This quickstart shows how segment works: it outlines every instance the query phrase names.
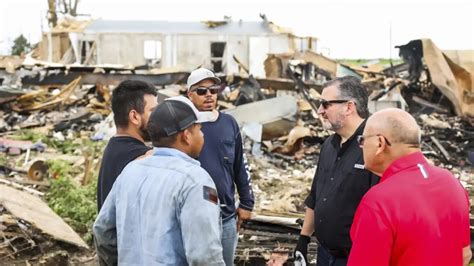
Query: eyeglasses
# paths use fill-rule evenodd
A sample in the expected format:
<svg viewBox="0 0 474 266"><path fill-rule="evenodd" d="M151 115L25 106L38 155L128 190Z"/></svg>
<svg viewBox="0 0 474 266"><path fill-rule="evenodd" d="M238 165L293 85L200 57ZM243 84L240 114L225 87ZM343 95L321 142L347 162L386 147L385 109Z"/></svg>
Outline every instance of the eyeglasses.
<svg viewBox="0 0 474 266"><path fill-rule="evenodd" d="M357 140L360 146L362 146L364 145L365 139L376 136L379 137L383 137L388 146L391 146L391 144L389 140L384 136L380 134L376 134L372 135L363 136L365 135L359 135L357 136Z"/></svg>
<svg viewBox="0 0 474 266"><path fill-rule="evenodd" d="M325 109L326 109L332 104L336 104L349 102L351 100L330 100L320 99L319 102L319 106L321 106Z"/></svg>
<svg viewBox="0 0 474 266"><path fill-rule="evenodd" d="M202 96L207 94L207 90L208 91L213 95L218 93L221 87L220 85L212 85L214 86L206 87L198 87L191 90L191 92L195 92L198 94L196 95Z"/></svg>

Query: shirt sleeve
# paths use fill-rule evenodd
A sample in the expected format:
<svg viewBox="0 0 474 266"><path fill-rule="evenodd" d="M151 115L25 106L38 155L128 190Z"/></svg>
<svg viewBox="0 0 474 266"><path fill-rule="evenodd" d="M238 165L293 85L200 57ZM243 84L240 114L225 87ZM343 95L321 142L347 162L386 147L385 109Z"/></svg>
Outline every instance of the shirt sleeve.
<svg viewBox="0 0 474 266"><path fill-rule="evenodd" d="M349 257L348 264L350 266L357 266L359 265L370 266L389 265L391 253L391 248L393 244L393 235L391 227L386 216L363 202L363 200L357 209L351 229L350 234L353 243Z"/></svg>
<svg viewBox="0 0 474 266"><path fill-rule="evenodd" d="M179 218L181 226L182 236L186 258L189 265L224 265L221 241L221 224L220 211L217 193L214 185L209 177L210 182L204 183L195 183L186 189L187 190L183 193Z"/></svg>
<svg viewBox="0 0 474 266"><path fill-rule="evenodd" d="M93 231L95 244L100 265L117 265L118 261L117 241L116 218L115 198L115 194L116 186L113 186L112 190L107 197L103 205L93 226Z"/></svg>
<svg viewBox="0 0 474 266"><path fill-rule="evenodd" d="M313 179L310 192L309 193L305 200L305 205L310 208L313 209L315 208L316 198L316 188L317 176L317 172L318 170L316 168L316 172L313 178Z"/></svg>
<svg viewBox="0 0 474 266"><path fill-rule="evenodd" d="M471 242L470 235L470 219L469 214L470 206L469 195L467 191L463 188L464 191L466 196L467 204L467 210L464 217L463 216L462 233L462 243L463 247L465 247L470 246Z"/></svg>
<svg viewBox="0 0 474 266"><path fill-rule="evenodd" d="M239 208L245 209L251 211L253 210L254 204L254 198L248 167L247 161L245 155L243 151L243 145L242 138L237 125L237 134L235 138L235 150L234 173L234 180L239 196L240 203L239 204Z"/></svg>
<svg viewBox="0 0 474 266"><path fill-rule="evenodd" d="M321 159L319 159L317 165L314 177L312 182L311 189L308 195L305 200L305 205L310 208L315 210L316 198L317 182L318 178L318 174L320 167L320 163ZM321 148L320 153L320 158L321 158L324 148L324 144Z"/></svg>

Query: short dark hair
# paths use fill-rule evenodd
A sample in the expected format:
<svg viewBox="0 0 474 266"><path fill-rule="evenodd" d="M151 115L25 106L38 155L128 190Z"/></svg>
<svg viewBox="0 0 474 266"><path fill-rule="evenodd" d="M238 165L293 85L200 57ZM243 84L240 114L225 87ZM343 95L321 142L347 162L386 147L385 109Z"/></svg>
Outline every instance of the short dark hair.
<svg viewBox="0 0 474 266"><path fill-rule="evenodd" d="M354 101L356 106L356 110L358 114L361 118L369 118L368 101L368 90L361 82L358 78L351 76L346 76L344 77L340 77L325 83L322 88L330 87L337 84L340 95L343 99Z"/></svg>
<svg viewBox="0 0 474 266"><path fill-rule="evenodd" d="M152 145L155 147L170 147L176 142L178 134L174 134L174 135L166 137L162 137L152 138Z"/></svg>
<svg viewBox="0 0 474 266"><path fill-rule="evenodd" d="M134 80L126 80L122 82L113 90L111 102L112 106L112 110L114 114L114 120L116 127L124 128L128 126L129 119L128 118L131 110L135 110L141 114L144 112L145 103L144 98L145 95L149 95L158 96L155 88L153 85L146 82Z"/></svg>

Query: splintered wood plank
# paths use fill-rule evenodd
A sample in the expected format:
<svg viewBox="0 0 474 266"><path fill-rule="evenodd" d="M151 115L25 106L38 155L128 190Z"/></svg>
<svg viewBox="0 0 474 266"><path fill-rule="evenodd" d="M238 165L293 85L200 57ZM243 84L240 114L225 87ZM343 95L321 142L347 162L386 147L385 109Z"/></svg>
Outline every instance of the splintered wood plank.
<svg viewBox="0 0 474 266"><path fill-rule="evenodd" d="M10 212L12 216L22 219L30 223L30 224L44 233L58 240L72 244L79 247L88 248L87 244L83 240L66 222L47 206L41 199L26 192L15 189L5 185L0 185L0 205L2 205Z"/></svg>

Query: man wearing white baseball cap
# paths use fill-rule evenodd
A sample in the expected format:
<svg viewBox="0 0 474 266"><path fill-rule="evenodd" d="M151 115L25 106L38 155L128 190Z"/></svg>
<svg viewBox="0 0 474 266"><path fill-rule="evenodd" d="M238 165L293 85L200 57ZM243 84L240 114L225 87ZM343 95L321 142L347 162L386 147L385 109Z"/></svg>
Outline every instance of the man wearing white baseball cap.
<svg viewBox="0 0 474 266"><path fill-rule="evenodd" d="M198 159L201 163L201 165L210 175L216 185L221 207L223 224L222 225L223 232L222 241L224 260L227 265L233 265L234 259L234 255L238 240L238 231L243 221L249 219L254 205L254 199L248 169L244 155L242 141L238 124L232 116L219 112L217 120L213 122L207 122L202 124L202 131L204 134L204 146ZM188 78L187 83L188 92L187 95L199 111L209 111L216 112L217 99L217 95L221 88L220 83L220 79L210 70L204 68L200 68L193 71ZM235 192L236 188L239 196L238 208L235 202Z"/></svg>
<svg viewBox="0 0 474 266"><path fill-rule="evenodd" d="M219 200L214 182L196 159L200 152L204 141L200 123L214 121L218 118L216 112L199 112L187 97L180 96L166 99L151 113L147 127L150 137L155 148L152 156L129 163L118 177L95 222L93 228L98 256L101 264L112 265L120 264L147 265L224 265L221 240L221 222Z"/></svg>

